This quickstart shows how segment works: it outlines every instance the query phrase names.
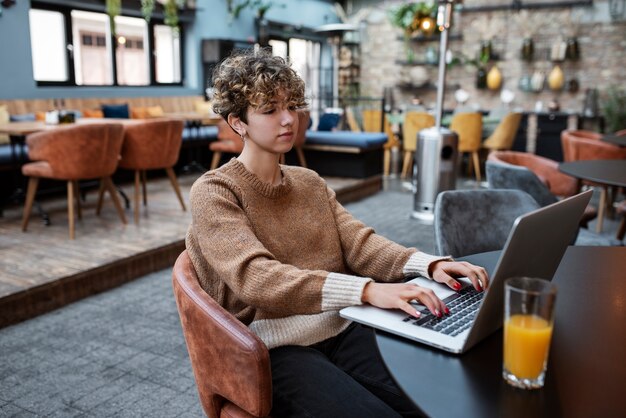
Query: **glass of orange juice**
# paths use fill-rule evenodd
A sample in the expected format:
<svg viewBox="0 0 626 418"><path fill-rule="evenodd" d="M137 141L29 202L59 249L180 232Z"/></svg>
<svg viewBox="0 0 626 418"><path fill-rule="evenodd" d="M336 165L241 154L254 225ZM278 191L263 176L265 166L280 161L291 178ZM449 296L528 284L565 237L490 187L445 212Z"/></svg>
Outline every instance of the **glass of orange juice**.
<svg viewBox="0 0 626 418"><path fill-rule="evenodd" d="M503 363L503 378L510 384L516 387L526 389L543 388L554 319L554 309L556 298L556 286L546 280L524 277L517 277L506 280L505 288Z"/></svg>

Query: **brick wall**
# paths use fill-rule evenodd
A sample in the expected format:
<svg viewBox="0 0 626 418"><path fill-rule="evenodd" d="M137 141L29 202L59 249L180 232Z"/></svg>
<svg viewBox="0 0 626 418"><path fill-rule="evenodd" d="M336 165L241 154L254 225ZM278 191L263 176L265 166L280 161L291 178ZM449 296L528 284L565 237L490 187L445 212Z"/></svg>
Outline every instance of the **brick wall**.
<svg viewBox="0 0 626 418"><path fill-rule="evenodd" d="M456 57L461 53L468 57L475 57L483 39L492 39L493 49L500 59L487 64L487 69L497 64L503 76L503 87L515 92L514 107L533 110L537 101L541 101L545 109L549 102L556 99L563 110L582 111L586 88L598 88L601 98L612 85L626 87L626 15L617 21L609 18L607 1L596 1L593 7L564 8L540 10L477 12L455 12L452 33L461 35L461 39L450 39L449 48ZM366 22L361 42L361 91L363 95L381 96L384 87L393 87L397 106L410 101L412 97L419 97L428 105L434 105L437 92L433 89L418 89L407 86L413 81L421 82L427 80L434 84L437 80L438 69L436 65L402 65L397 62L407 60L401 29L392 27L387 18L385 9L394 3L385 2L374 5L364 3L356 15ZM576 35L581 57L576 61L568 60L558 63L563 71L566 82L573 78L578 80L579 92L552 91L546 86L540 93L524 92L518 88L520 77L539 71L548 75L556 63L545 58L556 41ZM454 88L460 86L470 94L469 104L475 104L486 110L501 105L500 91L480 90L475 87L476 68L460 65L448 69L445 108L453 108L456 103L453 96ZM428 47L438 50L439 41L426 42L410 41L415 61L423 61ZM523 38L532 35L535 47L535 58L530 63L521 59L520 52ZM465 6L476 5L478 1L485 5L484 0L466 0Z"/></svg>

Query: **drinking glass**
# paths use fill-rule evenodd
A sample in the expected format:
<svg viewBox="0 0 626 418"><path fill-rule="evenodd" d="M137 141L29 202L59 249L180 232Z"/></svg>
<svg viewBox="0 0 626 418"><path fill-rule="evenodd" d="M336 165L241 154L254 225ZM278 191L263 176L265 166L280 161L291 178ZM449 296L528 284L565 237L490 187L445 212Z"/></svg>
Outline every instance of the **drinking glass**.
<svg viewBox="0 0 626 418"><path fill-rule="evenodd" d="M517 277L506 280L505 287L503 365L503 378L513 386L525 389L543 388L548 359L548 355L554 322L554 309L556 298L556 287L547 280L524 277Z"/></svg>

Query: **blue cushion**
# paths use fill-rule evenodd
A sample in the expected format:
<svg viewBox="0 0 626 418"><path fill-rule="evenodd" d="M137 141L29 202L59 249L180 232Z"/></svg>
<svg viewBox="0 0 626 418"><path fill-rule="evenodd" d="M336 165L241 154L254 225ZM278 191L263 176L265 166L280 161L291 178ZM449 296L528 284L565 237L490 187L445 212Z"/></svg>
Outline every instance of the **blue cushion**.
<svg viewBox="0 0 626 418"><path fill-rule="evenodd" d="M324 113L320 118L318 126L318 131L330 131L334 128L336 128L340 120L341 116L336 113Z"/></svg>
<svg viewBox="0 0 626 418"><path fill-rule="evenodd" d="M128 104L113 105L109 105L103 104L101 107L105 118L123 118L128 119L130 116Z"/></svg>
<svg viewBox="0 0 626 418"><path fill-rule="evenodd" d="M348 131L338 131L330 132L310 131L310 130L306 132L306 144L330 145L351 146L362 148L367 148L381 146L388 141L388 136L384 133L354 132Z"/></svg>
<svg viewBox="0 0 626 418"><path fill-rule="evenodd" d="M27 114L10 115L10 121L13 122L32 121L36 121L36 117L34 113L25 113Z"/></svg>

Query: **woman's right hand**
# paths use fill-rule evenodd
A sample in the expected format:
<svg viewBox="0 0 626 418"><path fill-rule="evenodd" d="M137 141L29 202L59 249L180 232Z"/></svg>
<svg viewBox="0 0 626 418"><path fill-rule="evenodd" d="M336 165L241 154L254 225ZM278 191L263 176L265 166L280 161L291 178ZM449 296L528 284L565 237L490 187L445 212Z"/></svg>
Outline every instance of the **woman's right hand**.
<svg viewBox="0 0 626 418"><path fill-rule="evenodd" d="M414 317L419 317L420 313L409 302L415 299L426 306L433 315L440 317L444 314L448 314L449 310L443 301L436 296L434 292L430 289L407 283L386 283L368 282L364 288L362 296L362 302L367 303L380 308L389 309L400 309Z"/></svg>

